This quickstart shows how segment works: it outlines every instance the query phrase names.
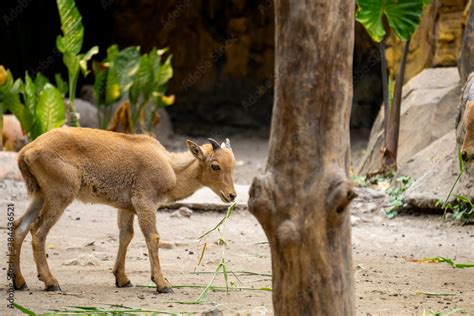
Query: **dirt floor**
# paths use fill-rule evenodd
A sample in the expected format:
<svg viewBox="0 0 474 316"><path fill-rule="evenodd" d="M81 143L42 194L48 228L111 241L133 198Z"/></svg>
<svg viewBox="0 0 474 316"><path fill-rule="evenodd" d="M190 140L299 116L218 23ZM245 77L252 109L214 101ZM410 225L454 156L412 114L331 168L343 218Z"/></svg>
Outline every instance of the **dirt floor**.
<svg viewBox="0 0 474 316"><path fill-rule="evenodd" d="M271 287L271 270L270 253L265 235L254 217L245 210L235 212L229 220L225 253L228 269L235 272L238 278L230 276L229 281L237 287L254 288L241 291L233 289L229 292L211 292L204 304L182 304L178 302L195 300L203 289L188 286L205 286L211 279L221 257L221 247L217 243L219 235L215 233L208 237L205 255L202 264L198 267L201 245L196 241L200 235L211 228L224 216L220 212L194 212L190 218L171 216L172 212L158 211L158 227L163 244L160 254L162 268L169 281L176 287L174 294L158 295L153 288L143 288L136 285L150 285L148 257L144 239L135 223L135 237L130 246L126 266L129 277L136 288L115 289L112 269L118 244L118 233L115 210L107 206L73 203L49 234L47 249L51 270L58 279L64 292L42 292L43 285L36 277L36 270L32 256L30 235L25 241L22 256L22 269L30 290L15 293L16 302L38 312L64 309L70 306L88 306L107 307L109 303L176 313L199 313L219 309L225 314L256 315L272 315L271 292L258 289ZM454 269L445 264L413 263L413 259L440 256L451 258L459 262L474 262L474 226L460 226L452 222L444 222L439 214L430 215L415 213L399 216L391 220L384 215L383 207L387 202L386 196L379 191L359 189L359 197L353 202L353 248L357 311L358 315L422 315L423 311L448 312L460 307L465 313L474 315L474 269ZM0 315L15 315L13 311L7 309L3 296L7 288L6 277L6 243L7 237L5 208L8 201L14 203L16 215L23 213L29 203L22 183L4 180L0 185L0 201L2 209L0 220L0 288L1 294ZM236 183L249 184L254 175L263 171L265 164L266 141L245 139L233 139L234 150L237 154ZM184 148L181 137L173 139L169 147ZM224 286L224 278L219 274L214 284ZM81 258L91 265L81 265ZM76 261L80 265L70 265ZM250 275L241 271L255 273Z"/></svg>

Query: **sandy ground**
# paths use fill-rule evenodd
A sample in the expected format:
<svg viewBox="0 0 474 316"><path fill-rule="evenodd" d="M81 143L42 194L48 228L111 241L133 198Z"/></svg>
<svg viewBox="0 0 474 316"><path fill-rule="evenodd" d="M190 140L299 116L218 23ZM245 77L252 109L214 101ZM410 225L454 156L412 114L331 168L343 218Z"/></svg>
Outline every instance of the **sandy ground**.
<svg viewBox="0 0 474 316"><path fill-rule="evenodd" d="M47 243L49 263L53 273L58 279L64 292L56 293L42 291L43 285L36 277L36 270L32 256L29 235L25 242L22 255L22 269L30 290L15 293L16 302L40 313L53 309L63 309L74 305L107 307L109 303L176 313L198 313L219 309L225 314L256 315L272 315L271 292L259 290L232 290L228 292L210 292L207 302L197 305L181 304L177 302L195 300L201 292L201 288L185 287L191 285L205 286L213 275L200 272L214 272L220 259L222 246L217 245L218 235L214 233L207 238L207 249L201 265L197 266L201 248L196 239L220 220L224 214L215 212L194 212L191 218L177 218L165 211L158 211L158 228L165 248L160 249L162 268L167 278L176 288L174 294L158 295L153 288L136 287L123 289L115 288L112 269L118 244L118 233L115 210L105 206L73 203L49 235ZM444 264L412 263L413 259L438 256L453 258L458 262L474 262L474 227L442 222L440 215L413 214L400 216L392 220L386 218L382 209L387 200L362 190L353 204L353 248L357 311L358 315L421 315L423 311L449 311L455 308L462 308L466 314L474 314L474 269L454 269ZM229 280L238 287L253 288L271 287L271 280L268 276L271 271L270 253L265 235L254 217L245 210L234 213L229 221L226 239L225 258L230 271L247 271L259 274L250 276L237 273L238 279L231 275ZM22 183L9 181L0 182L0 204L2 209L0 220L0 290L1 296L0 315L15 315L14 311L7 309L4 295L7 288L5 255L7 234L5 210L7 202L14 202L16 215L23 213L29 203ZM234 139L233 144L237 154L236 183L249 184L253 176L264 169L266 141ZM138 226L127 257L127 270L133 285L150 285L147 250L141 233ZM93 265L64 265L83 256L93 257ZM173 140L176 148L184 148L181 137ZM218 275L214 284L224 285L223 275ZM444 295L427 295L420 292L438 293Z"/></svg>

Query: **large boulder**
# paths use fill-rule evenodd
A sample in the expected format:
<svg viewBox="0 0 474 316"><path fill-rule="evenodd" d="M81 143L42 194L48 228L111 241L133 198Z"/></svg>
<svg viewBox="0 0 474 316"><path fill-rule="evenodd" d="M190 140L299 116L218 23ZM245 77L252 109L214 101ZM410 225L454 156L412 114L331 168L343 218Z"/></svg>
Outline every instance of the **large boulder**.
<svg viewBox="0 0 474 316"><path fill-rule="evenodd" d="M79 120L81 127L99 128L98 124L97 109L91 102L78 98L76 98L74 103L76 108L76 112L79 113Z"/></svg>
<svg viewBox="0 0 474 316"><path fill-rule="evenodd" d="M460 79L456 68L432 68L424 70L408 82L403 89L398 156L398 164L401 165L416 154L453 129L456 116L458 112L457 107L460 90ZM383 116L383 110L381 110L373 126L369 140L367 151L356 170L360 174L374 173L378 171L381 165L382 159L381 149L384 143Z"/></svg>
<svg viewBox="0 0 474 316"><path fill-rule="evenodd" d="M472 73L463 89L457 119L451 131L415 155L405 163L401 165L398 174L410 176L415 181L412 185L405 193L404 198L405 202L412 206L419 208L425 208L433 209L442 207L437 202L446 198L455 182L460 172L459 167L458 150L462 148L467 149L464 145L470 141L471 135L466 132L474 122L472 118L468 119L465 115L467 106L471 105L474 98L474 73ZM474 198L474 171L472 167L467 168L452 193Z"/></svg>

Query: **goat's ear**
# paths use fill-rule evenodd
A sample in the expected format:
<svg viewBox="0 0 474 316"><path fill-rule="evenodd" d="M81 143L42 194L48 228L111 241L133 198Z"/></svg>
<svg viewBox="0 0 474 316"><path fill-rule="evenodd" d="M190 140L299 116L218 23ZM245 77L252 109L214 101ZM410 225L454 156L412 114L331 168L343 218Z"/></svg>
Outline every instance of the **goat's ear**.
<svg viewBox="0 0 474 316"><path fill-rule="evenodd" d="M193 155L195 157L199 160L204 160L205 158L204 154L202 150L199 145L195 143L190 140L187 140L186 142L189 150Z"/></svg>

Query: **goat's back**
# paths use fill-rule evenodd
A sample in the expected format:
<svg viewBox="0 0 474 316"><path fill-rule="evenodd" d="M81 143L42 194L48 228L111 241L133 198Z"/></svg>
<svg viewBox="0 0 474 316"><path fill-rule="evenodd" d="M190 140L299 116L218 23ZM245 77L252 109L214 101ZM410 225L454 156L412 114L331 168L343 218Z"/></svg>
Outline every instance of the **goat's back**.
<svg viewBox="0 0 474 316"><path fill-rule="evenodd" d="M28 187L33 189L33 193L38 185L30 177L47 178L48 173L57 175L57 165L65 163L75 171L63 174L65 186L72 176L80 184L79 199L109 203L117 199L125 201L129 200L134 185L139 182L155 187L168 187L175 182L174 174L169 162L169 154L161 144L154 138L143 135L130 135L87 128L58 128L42 135L22 149L19 156L19 165Z"/></svg>

